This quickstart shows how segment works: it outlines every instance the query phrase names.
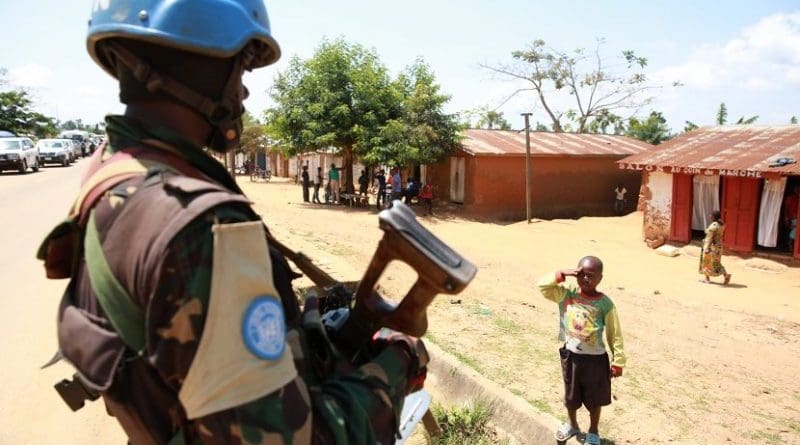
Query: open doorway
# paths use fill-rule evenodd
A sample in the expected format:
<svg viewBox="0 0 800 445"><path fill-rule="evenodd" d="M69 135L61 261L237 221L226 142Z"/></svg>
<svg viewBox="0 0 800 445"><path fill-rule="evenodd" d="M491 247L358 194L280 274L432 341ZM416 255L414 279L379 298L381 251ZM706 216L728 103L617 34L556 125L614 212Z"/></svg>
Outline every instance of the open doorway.
<svg viewBox="0 0 800 445"><path fill-rule="evenodd" d="M800 218L798 206L798 201L800 201L800 176L790 176L786 178L785 191L783 195L780 212L778 235L776 250L787 253L796 252L797 231L796 227ZM794 227L794 239L790 236Z"/></svg>

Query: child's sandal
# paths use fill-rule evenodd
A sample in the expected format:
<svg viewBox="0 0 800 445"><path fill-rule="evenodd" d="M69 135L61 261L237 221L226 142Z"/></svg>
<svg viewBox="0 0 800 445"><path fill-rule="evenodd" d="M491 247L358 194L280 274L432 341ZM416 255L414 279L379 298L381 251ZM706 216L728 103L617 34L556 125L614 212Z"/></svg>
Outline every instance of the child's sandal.
<svg viewBox="0 0 800 445"><path fill-rule="evenodd" d="M578 428L574 428L569 422L565 422L560 426L556 432L555 437L558 442L564 442L576 435L580 433L580 431Z"/></svg>
<svg viewBox="0 0 800 445"><path fill-rule="evenodd" d="M584 445L600 445L601 441L599 435L591 432L587 434L585 438Z"/></svg>

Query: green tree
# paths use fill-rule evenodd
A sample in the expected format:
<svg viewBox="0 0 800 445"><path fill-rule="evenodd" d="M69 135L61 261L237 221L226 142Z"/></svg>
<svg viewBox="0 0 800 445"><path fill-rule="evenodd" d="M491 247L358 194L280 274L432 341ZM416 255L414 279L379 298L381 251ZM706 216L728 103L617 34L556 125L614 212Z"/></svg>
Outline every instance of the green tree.
<svg viewBox="0 0 800 445"><path fill-rule="evenodd" d="M630 118L624 134L627 136L656 145L670 138L670 129L666 124L666 120L660 112L652 111L647 119L641 121L634 117Z"/></svg>
<svg viewBox="0 0 800 445"><path fill-rule="evenodd" d="M475 128L480 128L508 130L511 129L511 124L504 118L503 113L489 108L489 106L483 106L469 112L470 115L477 117L477 120Z"/></svg>
<svg viewBox="0 0 800 445"><path fill-rule="evenodd" d="M717 114L716 121L717 125L725 125L727 122L728 113L727 108L724 102L720 104Z"/></svg>
<svg viewBox="0 0 800 445"><path fill-rule="evenodd" d="M755 115L748 118L746 118L743 116L738 119L736 123L736 125L749 125L755 123L759 117L759 115Z"/></svg>
<svg viewBox="0 0 800 445"><path fill-rule="evenodd" d="M20 89L0 92L0 129L8 130L17 134L33 134L38 137L45 137L54 135L56 133L55 120L31 109L32 102L27 92Z"/></svg>
<svg viewBox="0 0 800 445"><path fill-rule="evenodd" d="M593 133L597 133L608 134L609 127L611 127L611 134L623 134L625 127L623 119L619 116L606 110L601 110L590 123L588 128L588 132Z"/></svg>
<svg viewBox="0 0 800 445"><path fill-rule="evenodd" d="M400 117L387 120L384 125L379 125L379 133L367 142L367 146L359 148L358 152L363 153L362 159L370 164L380 163L398 165L406 165L410 163L432 163L441 159L451 152L458 144L460 131L463 127L458 121L458 115L444 113L443 108L451 96L440 93L441 87L436 83L434 74L428 65L422 59L418 59L403 71L392 84L401 101Z"/></svg>
<svg viewBox="0 0 800 445"><path fill-rule="evenodd" d="M277 105L264 113L268 134L278 142L278 147L290 155L331 148L344 158L344 183L349 191L353 191L352 167L354 156L366 154L371 147L370 140L379 134L381 125L390 119L399 118L401 111L400 97L392 86L387 70L380 61L376 53L338 38L334 42L324 41L316 51L312 58L304 61L296 57L292 58L287 69L278 74L270 95Z"/></svg>
<svg viewBox="0 0 800 445"><path fill-rule="evenodd" d="M796 116L792 116L789 123L792 124L798 124L798 117Z"/></svg>
<svg viewBox="0 0 800 445"><path fill-rule="evenodd" d="M343 182L347 190L353 191L352 165L355 157L368 163L381 162L403 165L409 162L429 162L443 156L456 145L460 126L455 115L445 114L441 109L450 97L442 94L429 67L421 60L417 60L393 81L375 52L339 39L332 42L324 41L310 60L292 58L287 69L278 75L270 95L277 105L265 112L267 133L277 148L290 155L312 151L332 149L344 158Z"/></svg>
<svg viewBox="0 0 800 445"><path fill-rule="evenodd" d="M685 132L690 132L700 127L694 123L690 121L685 121L684 133Z"/></svg>
<svg viewBox="0 0 800 445"><path fill-rule="evenodd" d="M268 144L268 140L265 126L249 112L245 112L242 117L243 127L239 150L248 154L265 152Z"/></svg>
<svg viewBox="0 0 800 445"><path fill-rule="evenodd" d="M636 55L633 51L622 51L620 63L604 59L600 52L603 40L599 38L595 49L591 55L582 48L568 53L549 48L542 39L534 41L527 49L511 52L516 65L482 66L502 76L526 81L530 87L516 90L512 96L524 91L534 91L542 107L551 120L554 132L567 131L568 123L572 122L579 133L590 131L592 120L601 119L595 128L612 125L602 120L625 110L634 112L653 100L647 93L657 87L649 85L643 70L647 65L647 59ZM553 104L557 95L570 98L574 105L558 110ZM623 67L620 72L616 72L616 67Z"/></svg>

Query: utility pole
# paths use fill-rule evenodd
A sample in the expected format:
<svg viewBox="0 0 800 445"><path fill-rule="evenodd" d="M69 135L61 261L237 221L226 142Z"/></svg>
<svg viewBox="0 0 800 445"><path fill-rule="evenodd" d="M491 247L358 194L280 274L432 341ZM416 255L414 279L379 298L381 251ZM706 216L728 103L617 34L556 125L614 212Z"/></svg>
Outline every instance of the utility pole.
<svg viewBox="0 0 800 445"><path fill-rule="evenodd" d="M531 177L530 154L530 130L529 119L532 113L520 113L524 116L525 126L526 150L525 163L526 191L526 211L527 223L531 224Z"/></svg>

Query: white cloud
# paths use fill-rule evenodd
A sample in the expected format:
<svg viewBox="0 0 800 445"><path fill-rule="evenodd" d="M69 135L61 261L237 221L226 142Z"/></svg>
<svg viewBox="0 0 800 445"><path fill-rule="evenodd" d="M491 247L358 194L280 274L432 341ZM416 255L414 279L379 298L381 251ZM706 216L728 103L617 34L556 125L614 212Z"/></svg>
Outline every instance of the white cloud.
<svg viewBox="0 0 800 445"><path fill-rule="evenodd" d="M46 66L35 64L28 64L9 69L8 74L8 79L11 85L19 87L31 87L35 88L48 86L52 77L52 70Z"/></svg>
<svg viewBox="0 0 800 445"><path fill-rule="evenodd" d="M719 88L731 88L752 91L777 91L789 85L800 85L800 12L776 14L763 18L753 25L742 30L740 36L727 42L703 45L698 48L681 64L664 68L653 74L653 78L662 82L680 81L688 87L704 90Z"/></svg>

